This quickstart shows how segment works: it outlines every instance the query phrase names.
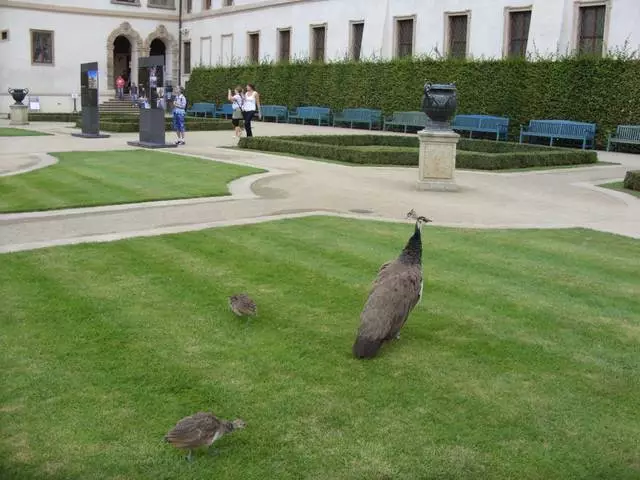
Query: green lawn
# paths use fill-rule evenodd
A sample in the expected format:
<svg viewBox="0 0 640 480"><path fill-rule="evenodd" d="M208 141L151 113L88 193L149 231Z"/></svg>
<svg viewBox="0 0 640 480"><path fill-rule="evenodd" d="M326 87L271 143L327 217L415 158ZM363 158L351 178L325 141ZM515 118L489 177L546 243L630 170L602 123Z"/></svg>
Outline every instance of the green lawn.
<svg viewBox="0 0 640 480"><path fill-rule="evenodd" d="M340 219L310 218L111 243L80 245L1 255L0 357L3 385L0 391L0 478L39 479L483 479L638 479L640 475L640 354L640 264L639 241L586 230L526 231L476 231L424 227L425 298L410 318L399 341L386 347L372 362L352 359L351 347L369 286L382 262L396 256L411 233L412 226ZM192 465L161 438L181 417L207 408L226 418L242 417L248 428L220 440L218 457L200 453ZM248 325L228 311L226 296L238 291L248 291L258 302L259 316Z"/></svg>
<svg viewBox="0 0 640 480"><path fill-rule="evenodd" d="M61 161L53 166L19 175L0 178L0 212L13 212L43 210L186 198L228 195L227 183L242 176L259 173L263 170L189 157L142 149L134 150L91 152L72 152L52 153Z"/></svg>
<svg viewBox="0 0 640 480"><path fill-rule="evenodd" d="M603 184L598 185L598 186L626 193L640 198L640 191L624 188L624 182L620 181L618 182L614 182Z"/></svg>
<svg viewBox="0 0 640 480"><path fill-rule="evenodd" d="M0 137L26 136L46 136L51 134L42 132L31 130L22 129L9 127L0 127Z"/></svg>

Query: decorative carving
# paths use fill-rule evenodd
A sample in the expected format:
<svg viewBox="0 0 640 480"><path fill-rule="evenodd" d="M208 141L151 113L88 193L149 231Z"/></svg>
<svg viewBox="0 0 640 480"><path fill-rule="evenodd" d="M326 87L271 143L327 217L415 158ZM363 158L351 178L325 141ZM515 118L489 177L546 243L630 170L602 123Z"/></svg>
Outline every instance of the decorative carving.
<svg viewBox="0 0 640 480"><path fill-rule="evenodd" d="M143 51L143 40L139 33L131 26L129 22L123 22L120 26L111 32L107 39L107 81L110 89L114 88L113 82L114 80L114 73L113 69L114 65L114 42L118 36L123 36L127 38L131 44L132 64L132 78L137 80L137 72L135 67L137 62L137 59Z"/></svg>

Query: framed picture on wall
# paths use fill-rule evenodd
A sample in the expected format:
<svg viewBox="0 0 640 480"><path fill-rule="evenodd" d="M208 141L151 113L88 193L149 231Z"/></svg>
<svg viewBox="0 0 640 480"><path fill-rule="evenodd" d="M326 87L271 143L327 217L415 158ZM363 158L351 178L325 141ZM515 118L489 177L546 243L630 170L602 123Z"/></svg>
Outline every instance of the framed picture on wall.
<svg viewBox="0 0 640 480"><path fill-rule="evenodd" d="M54 61L54 32L45 30L34 30L30 30L31 38L31 48L32 64L37 65L53 65Z"/></svg>

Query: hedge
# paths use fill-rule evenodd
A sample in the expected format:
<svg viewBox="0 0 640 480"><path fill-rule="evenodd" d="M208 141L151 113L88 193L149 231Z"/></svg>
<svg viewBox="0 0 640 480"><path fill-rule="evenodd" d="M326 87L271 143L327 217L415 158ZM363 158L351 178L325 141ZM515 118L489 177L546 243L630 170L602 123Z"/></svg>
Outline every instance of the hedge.
<svg viewBox="0 0 640 480"><path fill-rule="evenodd" d="M633 171L627 171L624 179L623 184L624 188L633 190L640 191L640 170Z"/></svg>
<svg viewBox="0 0 640 480"><path fill-rule="evenodd" d="M395 165L418 166L418 139L414 137L379 135L334 135L328 136L249 137L240 139L238 147L243 148L298 155L364 165ZM494 170L569 165L597 163L597 152L572 149L554 148L490 141L461 139L456 157L456 168Z"/></svg>
<svg viewBox="0 0 640 480"><path fill-rule="evenodd" d="M130 116L110 117L103 118L101 115L100 126L100 130L108 132L129 133L139 131L139 118ZM204 119L186 118L186 131L206 131L229 130L234 129L230 120ZM166 118L165 123L165 130L169 131L173 129L171 118ZM76 128L82 128L82 119L76 120Z"/></svg>
<svg viewBox="0 0 640 480"><path fill-rule="evenodd" d="M492 114L509 117L511 139L518 134L520 125L537 118L556 118L597 123L597 144L602 147L608 134L619 124L640 124L640 62L633 59L601 58L586 57L532 61L517 59L473 61L453 59L440 60L425 58L359 62L267 64L193 69L185 92L190 103L206 101L218 103L226 102L227 89L237 84L254 83L260 93L262 103L284 105L292 108L302 105L325 105L336 111L349 107L380 108L387 116L396 111L420 110L422 87L427 80L437 82L455 82L458 89L458 113Z"/></svg>

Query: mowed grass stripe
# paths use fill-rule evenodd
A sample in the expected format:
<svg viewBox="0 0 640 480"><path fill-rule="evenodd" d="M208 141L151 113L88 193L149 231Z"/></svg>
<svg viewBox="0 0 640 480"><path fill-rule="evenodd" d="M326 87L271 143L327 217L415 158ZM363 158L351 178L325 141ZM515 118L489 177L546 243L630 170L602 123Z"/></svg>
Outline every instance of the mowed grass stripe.
<svg viewBox="0 0 640 480"><path fill-rule="evenodd" d="M4 318L12 318L2 336L9 352L1 357L11 379L25 375L18 368L26 355L39 372L31 387L0 392L0 413L6 433L0 444L0 453L15 472L42 472L56 464L61 477L211 478L282 478L634 478L639 423L636 414L638 386L635 345L618 340L613 334L625 311L628 324L637 327L638 297L621 302L618 313L607 308L608 302L584 302L567 279L558 282L555 256L544 252L548 247L580 241L585 231L489 232L483 236L484 254L475 232L425 227L425 269L429 275L423 303L416 308L399 341L387 346L373 363L352 360L350 350L363 300L380 263L398 255L413 227L319 217L96 245L83 245L1 256L0 277L10 300L0 308ZM215 458L201 456L190 466L159 439L179 417L208 407L224 416L243 416L249 423L247 430L221 442L222 453ZM249 291L259 303L259 316L248 325L228 312L225 296L237 290ZM599 234L586 250L625 252L635 241ZM615 286L600 280L593 265L584 267L585 284L604 299L615 293ZM506 253L505 238L530 245L532 254ZM588 317L601 338L583 332L583 319ZM17 440L23 441L30 456L17 456ZM637 273L625 282L640 285ZM20 414L7 415L8 405ZM576 279L582 270L574 265Z"/></svg>
<svg viewBox="0 0 640 480"><path fill-rule="evenodd" d="M52 166L18 175L0 178L0 212L15 212L103 205L224 195L229 194L227 184L240 177L262 172L257 169L196 158L145 150L125 150L101 152L60 152L52 154L61 160Z"/></svg>

